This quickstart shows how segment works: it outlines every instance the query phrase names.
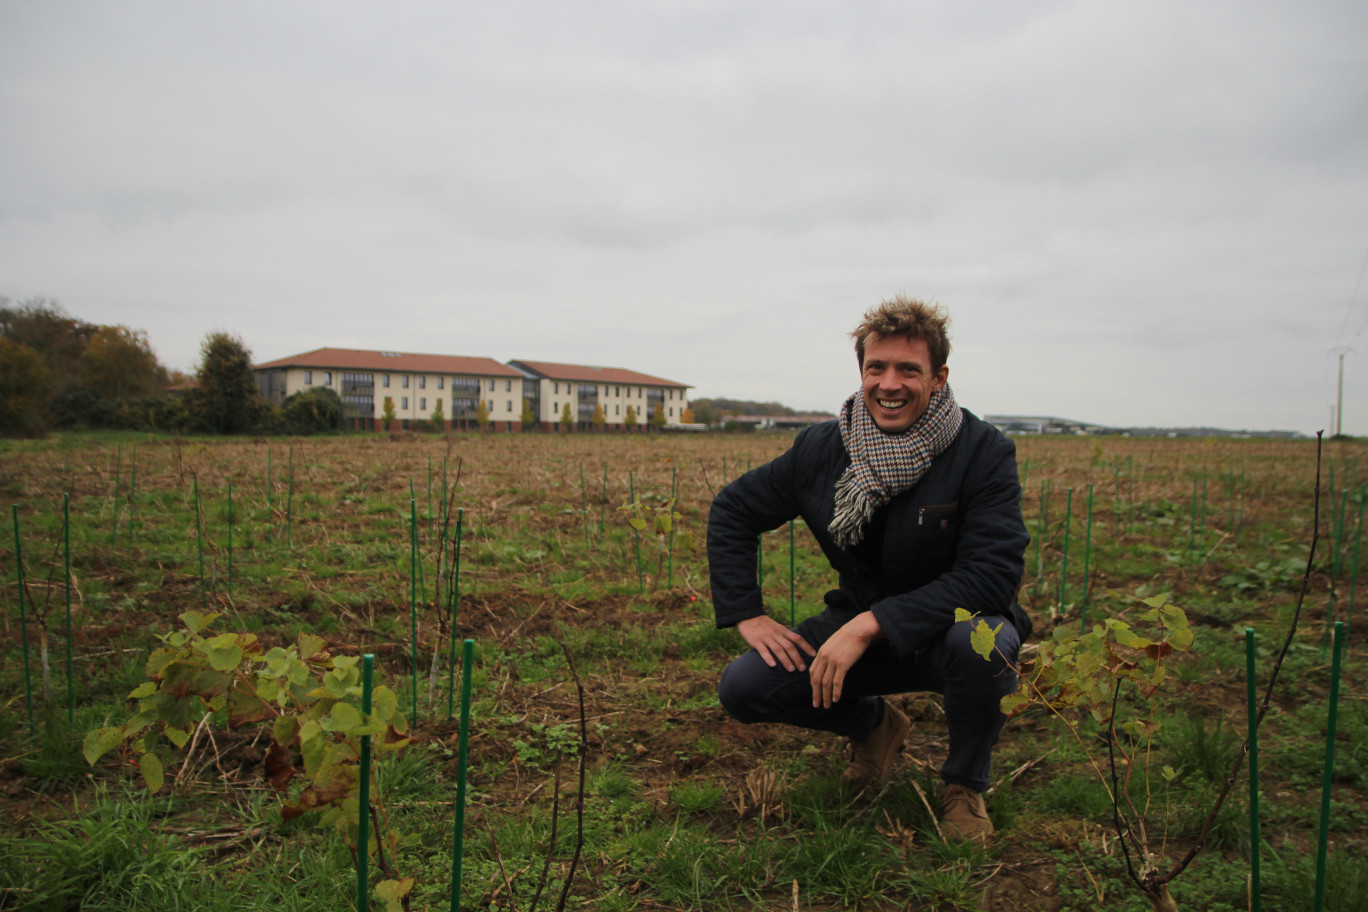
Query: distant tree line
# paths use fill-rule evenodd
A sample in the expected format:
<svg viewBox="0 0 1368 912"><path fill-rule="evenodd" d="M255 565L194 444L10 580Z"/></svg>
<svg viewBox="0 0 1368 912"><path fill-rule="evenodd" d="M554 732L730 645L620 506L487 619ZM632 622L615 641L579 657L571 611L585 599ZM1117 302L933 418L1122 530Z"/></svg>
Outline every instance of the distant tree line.
<svg viewBox="0 0 1368 912"><path fill-rule="evenodd" d="M201 344L200 361L193 377L169 370L157 359L144 331L121 325L93 324L67 314L57 302L40 297L17 304L0 297L0 436L37 436L52 430L113 428L196 433L312 433L342 428L342 403L334 391L317 388L289 397L279 408L261 399L251 368L251 354L240 338L223 331L210 332Z"/></svg>
<svg viewBox="0 0 1368 912"><path fill-rule="evenodd" d="M764 402L716 397L695 399L691 401L690 405L695 421L709 426L724 423L728 417L743 415L786 417L810 413L801 413L778 402Z"/></svg>

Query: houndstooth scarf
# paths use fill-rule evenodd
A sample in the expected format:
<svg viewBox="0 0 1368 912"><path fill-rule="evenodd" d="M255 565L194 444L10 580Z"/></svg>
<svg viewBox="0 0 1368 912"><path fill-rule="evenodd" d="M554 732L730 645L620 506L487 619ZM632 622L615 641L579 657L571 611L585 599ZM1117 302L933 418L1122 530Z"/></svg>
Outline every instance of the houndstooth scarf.
<svg viewBox="0 0 1368 912"><path fill-rule="evenodd" d="M846 550L863 540L865 526L876 511L896 495L912 487L928 470L933 459L950 445L960 429L963 418L950 387L946 385L932 394L926 412L903 433L887 434L877 426L864 401L862 390L847 398L841 409L839 423L842 441L852 462L835 484L835 512L828 528L838 546Z"/></svg>

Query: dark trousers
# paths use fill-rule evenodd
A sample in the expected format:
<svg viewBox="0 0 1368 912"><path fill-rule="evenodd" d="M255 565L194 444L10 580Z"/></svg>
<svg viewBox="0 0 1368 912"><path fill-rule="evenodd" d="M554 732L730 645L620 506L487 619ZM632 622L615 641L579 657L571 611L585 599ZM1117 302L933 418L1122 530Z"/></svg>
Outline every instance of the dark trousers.
<svg viewBox="0 0 1368 912"><path fill-rule="evenodd" d="M769 667L754 649L733 660L724 671L718 689L722 706L742 723L776 722L836 733L863 742L877 725L881 695L929 691L943 695L950 749L940 774L945 781L982 791L988 789L991 755L1006 718L999 710L1000 698L1017 690L1016 662L1021 640L1007 617L989 616L984 618L991 628L1003 623L997 634L997 651L986 661L971 649L969 623L955 623L933 644L910 659L897 659L886 641L875 642L847 674L841 700L828 709L813 708L811 682L807 671L788 672L780 665ZM802 622L794 629L818 649L850 616L828 610Z"/></svg>

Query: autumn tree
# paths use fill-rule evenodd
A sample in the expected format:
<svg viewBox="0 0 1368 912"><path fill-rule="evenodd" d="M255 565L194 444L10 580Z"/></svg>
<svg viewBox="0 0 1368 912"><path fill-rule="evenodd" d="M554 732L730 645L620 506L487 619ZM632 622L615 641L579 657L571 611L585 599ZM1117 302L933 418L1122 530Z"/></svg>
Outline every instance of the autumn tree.
<svg viewBox="0 0 1368 912"><path fill-rule="evenodd" d="M0 299L0 336L27 347L38 355L46 369L45 390L48 397L80 381L82 371L80 361L82 352L98 330L99 326L68 316L56 301L38 297L12 306L8 298Z"/></svg>
<svg viewBox="0 0 1368 912"><path fill-rule="evenodd" d="M573 424L573 417L571 405L568 401L563 406L562 412L560 418L560 423L563 429L568 431Z"/></svg>
<svg viewBox="0 0 1368 912"><path fill-rule="evenodd" d="M201 359L196 373L195 410L204 429L218 433L241 433L254 428L262 412L264 403L260 396L251 367L251 355L242 339L223 331L213 331L201 343Z"/></svg>
<svg viewBox="0 0 1368 912"><path fill-rule="evenodd" d="M666 425L665 410L663 402L657 402L654 408L651 412L649 422L652 427L659 429Z"/></svg>
<svg viewBox="0 0 1368 912"><path fill-rule="evenodd" d="M43 432L45 420L44 413L45 391L48 379L48 372L40 355L30 347L0 336L0 434L25 436Z"/></svg>
<svg viewBox="0 0 1368 912"><path fill-rule="evenodd" d="M490 424L490 412L485 400L480 400L477 406L476 413L477 424L481 430L487 429Z"/></svg>
<svg viewBox="0 0 1368 912"><path fill-rule="evenodd" d="M429 417L429 421L430 429L436 432L442 432L445 428L444 427L445 418L442 401L440 397L435 400L435 403Z"/></svg>
<svg viewBox="0 0 1368 912"><path fill-rule="evenodd" d="M155 395L162 392L168 380L168 373L158 360L144 332L120 325L98 327L80 355L81 379L85 384L111 398Z"/></svg>
<svg viewBox="0 0 1368 912"><path fill-rule="evenodd" d="M524 398L522 401L522 408L520 418L522 429L525 431L532 429L536 423L536 417L530 399Z"/></svg>
<svg viewBox="0 0 1368 912"><path fill-rule="evenodd" d="M382 430L389 431L393 429L393 425L397 418L394 402L392 396L385 396L383 401L381 417L382 426Z"/></svg>
<svg viewBox="0 0 1368 912"><path fill-rule="evenodd" d="M692 408L686 407L681 416L681 422L685 424L691 424L695 423L695 417Z"/></svg>
<svg viewBox="0 0 1368 912"><path fill-rule="evenodd" d="M634 405L628 404L624 419L624 423L628 429L634 429L638 423L638 414Z"/></svg>
<svg viewBox="0 0 1368 912"><path fill-rule="evenodd" d="M606 415L604 410L602 404L596 403L592 416L592 422L596 430L602 431L606 424Z"/></svg>

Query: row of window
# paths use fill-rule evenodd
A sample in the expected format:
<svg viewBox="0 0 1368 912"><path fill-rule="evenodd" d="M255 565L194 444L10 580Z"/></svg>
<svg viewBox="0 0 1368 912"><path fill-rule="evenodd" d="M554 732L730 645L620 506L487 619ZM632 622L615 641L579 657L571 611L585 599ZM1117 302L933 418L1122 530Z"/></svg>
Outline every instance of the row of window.
<svg viewBox="0 0 1368 912"><path fill-rule="evenodd" d="M373 375L345 373L344 382L353 382L358 384L373 383ZM581 398L588 398L597 394L597 385L578 385L577 390ZM453 387L470 385L477 388L480 381L473 378L453 378ZM652 389L646 395L651 398L674 398L675 389L668 389L665 396L659 389ZM322 386L332 385L332 370L320 371ZM304 384L313 385L313 370L307 368L304 372ZM381 374L381 386L388 389L391 385L391 374ZM400 375L400 387L407 390L410 386L410 375ZM426 389L426 375L417 375L417 388ZM437 375L437 389L444 389L445 376ZM488 390L495 393L498 380L489 379ZM511 392L513 381L504 379L504 392ZM622 386L614 386L614 396L622 398ZM553 382L553 393L560 394L560 382ZM643 387L636 387L636 398L643 398ZM572 392L574 385L566 382L566 393ZM608 396L608 385L604 385L602 395ZM627 390L627 396L631 397L631 386Z"/></svg>
<svg viewBox="0 0 1368 912"><path fill-rule="evenodd" d="M579 412L583 415L592 415L592 406L587 407L582 402L579 407ZM622 416L622 408L621 404L614 404L614 416ZM561 413L561 406L557 403L553 403L553 413L558 417ZM669 407L667 411L667 417L674 418L674 411L673 407ZM644 420L647 416L644 414L638 413L638 419ZM586 418L583 420L590 420Z"/></svg>
<svg viewBox="0 0 1368 912"><path fill-rule="evenodd" d="M373 374L343 374L344 383L349 381L361 384L373 384ZM474 378L453 378L452 383L453 388L464 387L469 383L472 388L478 388L480 381ZM321 385L332 386L332 370L320 371ZM304 385L314 385L314 371L307 368L304 372ZM381 388L391 388L391 374L381 374ZM410 375L400 375L400 387L404 389L410 388ZM417 389L426 389L426 375L417 375ZM445 389L445 376L439 375L436 379L436 389ZM511 392L513 380L507 378L504 382L504 392ZM495 392L498 380L490 379L488 383L489 392Z"/></svg>
<svg viewBox="0 0 1368 912"><path fill-rule="evenodd" d="M594 398L598 394L598 386L590 384L573 384L566 381L566 394L576 392L580 399ZM662 398L667 396L658 389L652 389L647 393L647 397ZM616 384L613 388L613 396L620 398L624 396L622 386ZM553 382L553 394L561 394L560 382ZM643 387L636 387L636 398L643 398ZM674 400L675 389L668 389L668 399ZM609 386L604 384L601 395L607 397ZM626 395L630 398L632 388L628 385ZM683 390L679 398L683 399Z"/></svg>

